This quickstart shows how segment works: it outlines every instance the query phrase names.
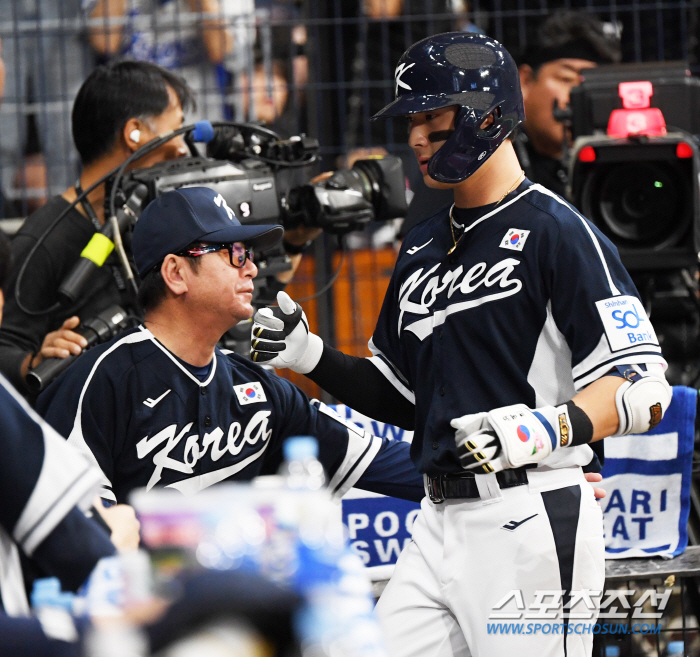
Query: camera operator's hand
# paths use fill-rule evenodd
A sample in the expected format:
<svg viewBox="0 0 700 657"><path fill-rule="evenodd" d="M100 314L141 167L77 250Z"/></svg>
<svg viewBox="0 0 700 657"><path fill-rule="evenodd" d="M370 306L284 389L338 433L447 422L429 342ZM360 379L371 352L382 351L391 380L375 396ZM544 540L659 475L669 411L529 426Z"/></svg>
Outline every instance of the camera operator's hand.
<svg viewBox="0 0 700 657"><path fill-rule="evenodd" d="M46 359L51 358L66 358L72 354L78 356L87 345L87 340L81 335L72 330L79 326L80 320L76 315L65 320L60 329L49 333L45 336L40 350L32 356L28 356L23 363L22 372L22 376L25 377L30 368L35 368Z"/></svg>
<svg viewBox="0 0 700 657"><path fill-rule="evenodd" d="M260 363L265 362L279 368L288 368L299 373L308 373L317 366L323 351L323 340L309 331L308 320L300 305L295 302L284 292L278 292L277 299L279 306L262 308L255 315L252 329L251 352L252 361Z"/></svg>

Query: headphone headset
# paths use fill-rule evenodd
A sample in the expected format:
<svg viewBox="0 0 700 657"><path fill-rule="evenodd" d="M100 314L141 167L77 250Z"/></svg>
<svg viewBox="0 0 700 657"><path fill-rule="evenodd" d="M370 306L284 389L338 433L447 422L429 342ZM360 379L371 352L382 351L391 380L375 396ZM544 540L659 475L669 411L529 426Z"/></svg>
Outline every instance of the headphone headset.
<svg viewBox="0 0 700 657"><path fill-rule="evenodd" d="M132 141L138 144L140 141L140 135L141 135L140 131L141 130L135 129L130 132L129 137Z"/></svg>

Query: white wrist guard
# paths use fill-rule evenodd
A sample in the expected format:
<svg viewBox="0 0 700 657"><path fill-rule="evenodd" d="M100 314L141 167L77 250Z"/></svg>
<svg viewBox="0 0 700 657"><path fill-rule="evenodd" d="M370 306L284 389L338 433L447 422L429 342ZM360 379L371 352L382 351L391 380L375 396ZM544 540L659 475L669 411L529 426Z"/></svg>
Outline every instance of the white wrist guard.
<svg viewBox="0 0 700 657"><path fill-rule="evenodd" d="M614 436L643 433L648 431L658 425L671 402L672 394L672 389L665 379L664 375L655 371L651 371L651 365L647 372L630 369L625 374L626 380L618 389L615 396L615 401L619 422L618 429Z"/></svg>

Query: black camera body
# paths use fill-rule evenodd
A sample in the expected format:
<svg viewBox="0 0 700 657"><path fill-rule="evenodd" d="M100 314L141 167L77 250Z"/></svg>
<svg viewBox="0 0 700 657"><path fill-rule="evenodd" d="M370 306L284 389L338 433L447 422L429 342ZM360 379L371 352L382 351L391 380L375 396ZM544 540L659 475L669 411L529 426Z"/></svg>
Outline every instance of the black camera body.
<svg viewBox="0 0 700 657"><path fill-rule="evenodd" d="M225 199L229 207L233 209L241 223L255 224L280 223L280 207L276 176L269 166L257 160L247 159L236 163L212 159L205 157L189 157L158 163L148 168L134 170L126 177L124 185L128 190L133 183L143 183L148 189L147 203L166 192L183 187L200 186L211 187Z"/></svg>
<svg viewBox="0 0 700 657"><path fill-rule="evenodd" d="M687 65L684 61L603 66L583 72L583 82L571 92L572 135L576 139L570 155L569 198L618 248L623 264L631 271L670 270L697 267L700 250L700 146L695 135L700 132L700 80L691 76Z"/></svg>
<svg viewBox="0 0 700 657"><path fill-rule="evenodd" d="M700 170L700 150L696 142L685 133L669 133L664 136L641 137L636 139L614 139L603 135L577 139L572 153L571 174L571 197L573 204L617 246L624 266L630 271L679 269L696 266L700 250L700 187L697 180Z"/></svg>
<svg viewBox="0 0 700 657"><path fill-rule="evenodd" d="M373 220L383 221L404 216L407 210L404 173L400 158L389 155L355 162L352 168L336 171L330 178L313 184L302 182L293 173L314 163L319 147L318 141L301 134L284 140L271 130L255 124L216 123L214 139L207 145L207 157L197 156L159 163L151 167L130 172L123 180L123 186L127 191L140 182L148 188L147 202L170 190L190 186L207 186L220 193L243 224L282 224L286 229L299 226L318 227L327 232L339 234L361 229Z"/></svg>

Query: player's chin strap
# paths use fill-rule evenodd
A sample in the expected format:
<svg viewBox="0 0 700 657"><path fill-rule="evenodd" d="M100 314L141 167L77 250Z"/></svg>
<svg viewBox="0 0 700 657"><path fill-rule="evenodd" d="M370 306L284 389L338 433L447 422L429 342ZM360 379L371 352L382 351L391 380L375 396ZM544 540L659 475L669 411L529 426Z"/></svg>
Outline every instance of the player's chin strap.
<svg viewBox="0 0 700 657"><path fill-rule="evenodd" d="M465 469L487 473L539 463L557 449L589 443L593 436L593 427L588 415L571 400L559 406L546 406L533 410L522 404L499 408L486 413L478 413L457 418L450 423L456 430L457 453ZM658 425L671 401L672 389L665 380L660 365L658 371L650 366L648 372L636 367L627 368L624 382L618 389L615 400L619 418L619 426L615 436L646 432Z"/></svg>

